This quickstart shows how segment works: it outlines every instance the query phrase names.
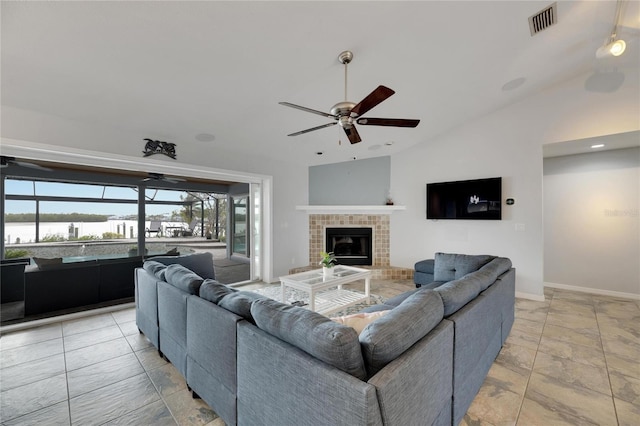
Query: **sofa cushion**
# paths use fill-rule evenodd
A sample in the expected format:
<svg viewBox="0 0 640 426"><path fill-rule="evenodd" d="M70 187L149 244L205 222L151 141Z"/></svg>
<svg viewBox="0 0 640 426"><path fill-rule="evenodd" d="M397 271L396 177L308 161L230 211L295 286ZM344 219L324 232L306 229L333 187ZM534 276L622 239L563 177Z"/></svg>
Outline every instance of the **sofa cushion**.
<svg viewBox="0 0 640 426"><path fill-rule="evenodd" d="M152 275L160 280L165 281L165 271L167 266L159 262L150 260L143 263L143 268Z"/></svg>
<svg viewBox="0 0 640 426"><path fill-rule="evenodd" d="M178 256L157 256L152 258L153 260L166 265L179 264L189 269L204 279L208 278L215 279L215 275L213 263L213 255L209 252L203 252L194 254Z"/></svg>
<svg viewBox="0 0 640 426"><path fill-rule="evenodd" d="M482 290L483 277L476 272L467 275L461 278L444 284L432 290L440 294L444 305L444 316L446 317L454 313L475 298Z"/></svg>
<svg viewBox="0 0 640 426"><path fill-rule="evenodd" d="M432 290L420 290L412 295L399 305L384 316L366 326L359 337L367 372L370 377L374 375L390 362L394 360L431 331L443 318L443 305L440 295Z"/></svg>
<svg viewBox="0 0 640 426"><path fill-rule="evenodd" d="M357 333L361 333L364 328L372 322L383 316L387 314L391 310L384 310L380 311L366 313L362 312L354 314L344 316L334 317L331 318L332 321L351 327L355 329Z"/></svg>
<svg viewBox="0 0 640 426"><path fill-rule="evenodd" d="M387 311L395 308L396 306L384 304L375 304L377 305L372 305L360 310L360 313L370 313L382 311Z"/></svg>
<svg viewBox="0 0 640 426"><path fill-rule="evenodd" d="M419 289L410 290L388 299L384 302L385 305L398 306L408 298L417 292L421 290L421 288L417 288Z"/></svg>
<svg viewBox="0 0 640 426"><path fill-rule="evenodd" d="M360 379L364 379L366 375L365 369L357 333L353 328L338 324L318 313L299 307L288 305L269 299L263 299L254 301L251 307L251 313L256 323L259 328L276 337L327 363Z"/></svg>
<svg viewBox="0 0 640 426"><path fill-rule="evenodd" d="M481 291L486 290L489 286L493 284L499 276L510 269L512 265L510 259L506 258L499 257L494 259L479 269L476 273L478 277L481 277Z"/></svg>
<svg viewBox="0 0 640 426"><path fill-rule="evenodd" d="M200 287L199 292L199 297L215 304L218 304L222 298L237 291L213 279L206 279Z"/></svg>
<svg viewBox="0 0 640 426"><path fill-rule="evenodd" d="M190 294L197 295L199 292L200 287L203 281L203 278L184 266L177 264L171 264L173 265L168 265L165 271L165 279L167 283L177 288Z"/></svg>
<svg viewBox="0 0 640 426"><path fill-rule="evenodd" d="M460 254L436 253L434 265L434 281L441 281L446 282L461 278L469 273L477 270L481 267L495 258L495 256L485 255L468 255Z"/></svg>
<svg viewBox="0 0 640 426"><path fill-rule="evenodd" d="M247 320L254 322L251 312L251 306L254 301L265 298L266 297L256 293L245 291L236 291L223 297L218 303L219 306L240 316Z"/></svg>

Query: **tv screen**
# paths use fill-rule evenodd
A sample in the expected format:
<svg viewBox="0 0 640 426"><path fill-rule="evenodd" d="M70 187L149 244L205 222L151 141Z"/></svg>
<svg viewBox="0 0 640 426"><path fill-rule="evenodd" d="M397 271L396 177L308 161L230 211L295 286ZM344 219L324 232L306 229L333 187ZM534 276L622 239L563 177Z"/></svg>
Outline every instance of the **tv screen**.
<svg viewBox="0 0 640 426"><path fill-rule="evenodd" d="M494 178L449 182L431 183L427 184L427 219L468 219L491 220L501 220L501 201L502 197L501 184L501 177Z"/></svg>

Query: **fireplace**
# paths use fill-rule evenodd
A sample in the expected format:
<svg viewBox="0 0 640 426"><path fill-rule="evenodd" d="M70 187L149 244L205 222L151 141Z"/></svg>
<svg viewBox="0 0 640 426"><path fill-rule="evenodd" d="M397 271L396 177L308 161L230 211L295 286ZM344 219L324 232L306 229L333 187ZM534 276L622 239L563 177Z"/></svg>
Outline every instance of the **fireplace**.
<svg viewBox="0 0 640 426"><path fill-rule="evenodd" d="M339 264L350 265L373 265L373 248L372 228L368 227L361 227L351 228L341 227L331 228L327 227L325 231L326 251L333 252Z"/></svg>

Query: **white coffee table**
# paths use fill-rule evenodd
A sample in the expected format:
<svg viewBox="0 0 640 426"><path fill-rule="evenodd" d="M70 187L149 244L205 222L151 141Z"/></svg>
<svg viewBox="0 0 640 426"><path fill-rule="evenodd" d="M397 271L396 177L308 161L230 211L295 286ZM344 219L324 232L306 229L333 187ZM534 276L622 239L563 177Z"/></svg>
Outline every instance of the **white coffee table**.
<svg viewBox="0 0 640 426"><path fill-rule="evenodd" d="M362 302L370 303L370 286L371 270L342 265L338 265L333 268L334 273L332 277L323 277L322 268L300 273L280 277L282 296L282 301L285 302L285 287L289 287L309 293L309 309L322 314L328 314ZM348 290L342 288L342 285L363 279L365 283L364 294Z"/></svg>

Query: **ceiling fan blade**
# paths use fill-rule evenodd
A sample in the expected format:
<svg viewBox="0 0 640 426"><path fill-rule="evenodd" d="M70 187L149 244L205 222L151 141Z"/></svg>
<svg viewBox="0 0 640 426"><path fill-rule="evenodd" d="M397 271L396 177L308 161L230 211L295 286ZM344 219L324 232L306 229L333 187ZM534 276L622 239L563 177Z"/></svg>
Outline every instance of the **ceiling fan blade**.
<svg viewBox="0 0 640 426"><path fill-rule="evenodd" d="M364 114L394 94L395 92L391 89L387 87L380 85L372 92L367 96L351 110L351 114L356 116L360 116Z"/></svg>
<svg viewBox="0 0 640 426"><path fill-rule="evenodd" d="M185 179L176 177L166 177L166 176L160 179L170 183L175 183L187 181Z"/></svg>
<svg viewBox="0 0 640 426"><path fill-rule="evenodd" d="M144 182L155 181L164 181L170 183L175 183L182 182L186 181L186 179L178 177L170 177L163 175L165 174L149 172L147 177L141 180Z"/></svg>
<svg viewBox="0 0 640 426"><path fill-rule="evenodd" d="M361 142L361 139L355 127L356 126L353 126L349 128L344 128L344 130L351 144L353 144Z"/></svg>
<svg viewBox="0 0 640 426"><path fill-rule="evenodd" d="M280 105L286 106L315 114L330 118L336 118L334 115L305 107L294 104L287 102L279 102Z"/></svg>
<svg viewBox="0 0 640 426"><path fill-rule="evenodd" d="M288 136L295 136L299 135L313 131L332 126L337 124L337 122L333 122L331 123L330 123L318 126L304 130L300 131L287 135Z"/></svg>
<svg viewBox="0 0 640 426"><path fill-rule="evenodd" d="M0 159L0 167L5 168L13 164L13 165L23 167L49 172L53 171L53 169L39 165L39 164L29 162L21 161L17 161L14 157L10 157L2 156Z"/></svg>
<svg viewBox="0 0 640 426"><path fill-rule="evenodd" d="M13 163L19 166L33 169L43 171L50 172L54 170L34 163L17 161L13 161Z"/></svg>
<svg viewBox="0 0 640 426"><path fill-rule="evenodd" d="M409 127L414 128L419 124L420 120L414 119L400 119L378 118L359 118L356 122L361 125L389 126L398 127Z"/></svg>

